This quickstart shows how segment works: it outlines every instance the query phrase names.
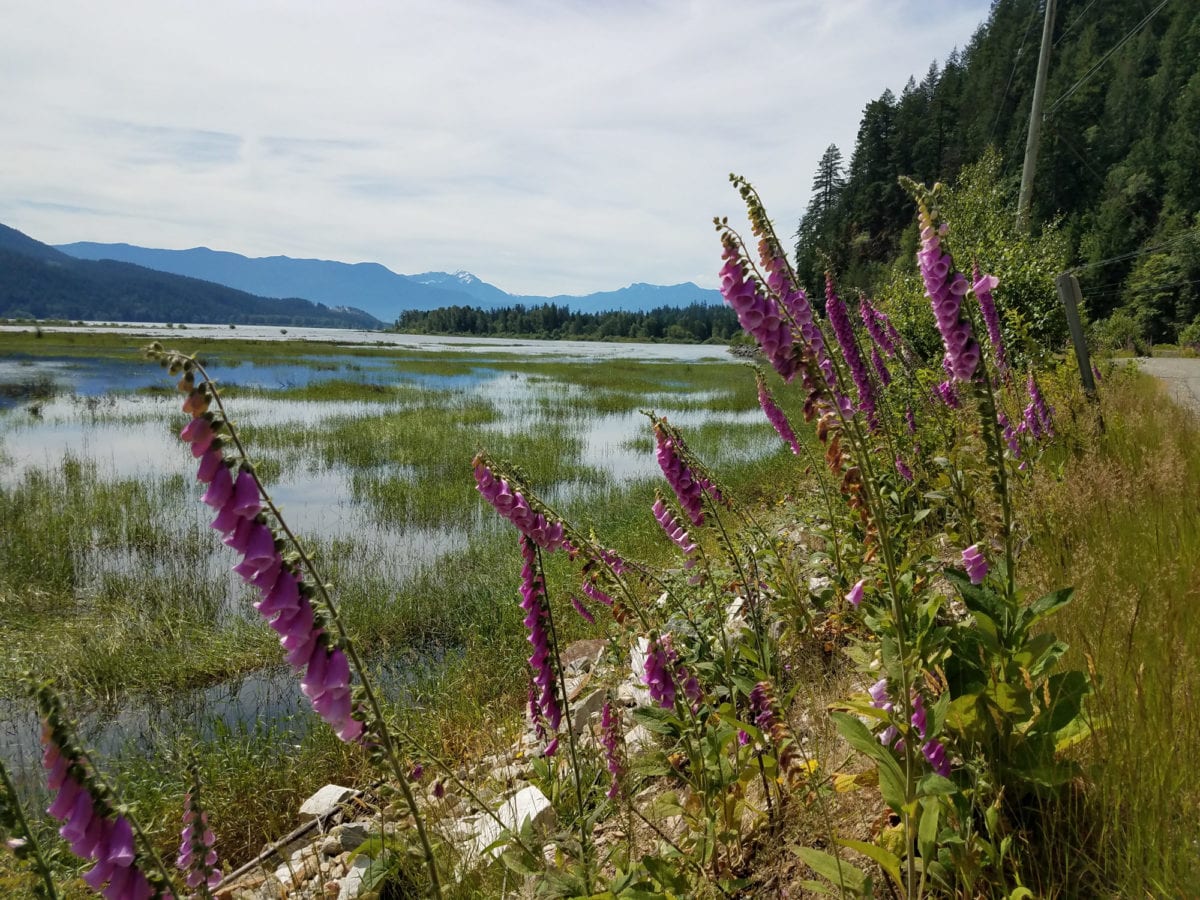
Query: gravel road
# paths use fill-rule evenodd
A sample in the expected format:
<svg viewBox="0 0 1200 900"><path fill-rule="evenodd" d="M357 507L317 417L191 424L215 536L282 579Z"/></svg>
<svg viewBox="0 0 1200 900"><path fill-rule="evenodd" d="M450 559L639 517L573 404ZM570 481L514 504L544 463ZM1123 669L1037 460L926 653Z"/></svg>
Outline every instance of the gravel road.
<svg viewBox="0 0 1200 900"><path fill-rule="evenodd" d="M1200 415L1200 358L1182 358L1156 357L1137 359L1137 363L1144 371L1165 382L1170 396L1177 402Z"/></svg>

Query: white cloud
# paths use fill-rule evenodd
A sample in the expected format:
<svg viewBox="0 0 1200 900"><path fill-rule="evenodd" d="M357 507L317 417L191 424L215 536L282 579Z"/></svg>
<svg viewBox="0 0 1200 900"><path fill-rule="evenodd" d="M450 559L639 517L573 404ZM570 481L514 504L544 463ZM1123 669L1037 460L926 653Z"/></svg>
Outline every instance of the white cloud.
<svg viewBox="0 0 1200 900"><path fill-rule="evenodd" d="M159 247L209 246L254 255L284 254L382 263L400 272L467 269L513 293L585 293L637 281L714 283L719 251L709 223L714 214L739 214L738 199L725 178L732 169L754 180L783 232L790 234L805 204L816 160L831 141L849 157L863 104L966 43L990 6L989 0L843 0L839 2L560 0L358 3L136 2L27 4L9 0L0 39L0 220L47 242L120 241Z"/></svg>

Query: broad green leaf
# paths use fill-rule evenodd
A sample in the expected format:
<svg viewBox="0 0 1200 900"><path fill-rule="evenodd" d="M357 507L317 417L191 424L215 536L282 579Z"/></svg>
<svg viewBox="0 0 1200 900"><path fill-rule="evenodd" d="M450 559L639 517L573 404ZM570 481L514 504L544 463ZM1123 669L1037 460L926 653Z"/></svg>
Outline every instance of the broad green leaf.
<svg viewBox="0 0 1200 900"><path fill-rule="evenodd" d="M935 773L928 773L918 781L917 790L918 795L926 797L948 795L956 793L959 789L951 780Z"/></svg>
<svg viewBox="0 0 1200 900"><path fill-rule="evenodd" d="M893 853L875 844L851 839L837 839L837 843L843 846L857 851L876 862L898 887L902 888L903 884L900 872L901 860Z"/></svg>
<svg viewBox="0 0 1200 900"><path fill-rule="evenodd" d="M860 870L847 862L815 848L801 847L795 850L803 862L819 875L825 878L841 890L850 892L858 896L865 896L869 883L867 876Z"/></svg>
<svg viewBox="0 0 1200 900"><path fill-rule="evenodd" d="M920 820L918 828L918 845L922 859L928 861L935 860L935 851L941 806L936 799L930 798L922 801Z"/></svg>
<svg viewBox="0 0 1200 900"><path fill-rule="evenodd" d="M1023 628L1027 629L1039 620L1051 614L1071 602L1074 589L1073 587L1066 587L1045 595L1032 603L1021 612L1021 624Z"/></svg>
<svg viewBox="0 0 1200 900"><path fill-rule="evenodd" d="M666 735L676 735L681 732L683 723L670 711L656 706L649 706L636 708L632 714L635 721L653 732Z"/></svg>
<svg viewBox="0 0 1200 900"><path fill-rule="evenodd" d="M856 749L868 756L876 762L879 773L880 791L884 800L893 810L898 812L903 808L905 801L905 781L903 773L889 749L884 747L862 722L853 716L843 712L835 712L831 715L840 734Z"/></svg>

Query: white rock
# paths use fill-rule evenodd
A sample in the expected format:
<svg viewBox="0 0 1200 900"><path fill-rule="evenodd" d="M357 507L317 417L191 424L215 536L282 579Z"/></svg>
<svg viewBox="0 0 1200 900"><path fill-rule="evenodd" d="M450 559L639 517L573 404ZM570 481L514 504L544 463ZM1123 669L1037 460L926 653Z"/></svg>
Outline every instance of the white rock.
<svg viewBox="0 0 1200 900"><path fill-rule="evenodd" d="M548 798L536 786L527 786L511 795L495 810L496 818L485 815L469 820L460 820L454 828L468 837L469 846L466 850L467 858L481 858L488 847L494 843L504 829L518 833L528 821L537 831L549 828L554 818L554 811ZM495 859L503 848L491 848L488 854Z"/></svg>
<svg viewBox="0 0 1200 900"><path fill-rule="evenodd" d="M642 725L639 724L634 726L625 733L624 739L628 753L632 754L636 754L654 745L654 734Z"/></svg>
<svg viewBox="0 0 1200 900"><path fill-rule="evenodd" d="M358 897L366 869L370 866L372 860L364 854L355 858L346 874L339 881L339 889L338 900L351 900Z"/></svg>
<svg viewBox="0 0 1200 900"><path fill-rule="evenodd" d="M323 818L336 811L343 802L358 795L358 790L333 784L328 784L306 799L300 808L300 815L306 819Z"/></svg>

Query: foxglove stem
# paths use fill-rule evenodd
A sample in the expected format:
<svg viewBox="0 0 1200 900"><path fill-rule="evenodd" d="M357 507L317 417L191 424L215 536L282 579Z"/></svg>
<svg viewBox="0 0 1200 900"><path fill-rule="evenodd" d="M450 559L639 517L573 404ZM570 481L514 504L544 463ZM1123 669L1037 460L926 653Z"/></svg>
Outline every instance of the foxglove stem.
<svg viewBox="0 0 1200 900"><path fill-rule="evenodd" d="M92 890L112 900L147 900L167 894L179 898L167 871L135 819L113 807L113 793L75 742L58 697L47 684L35 688L34 693L42 722L43 766L47 773L47 785L55 797L46 813L64 822L58 833L69 843L72 854L95 863L82 878ZM135 831L143 849L140 853L134 839ZM148 861L155 871L143 868Z"/></svg>
<svg viewBox="0 0 1200 900"><path fill-rule="evenodd" d="M8 798L7 806L12 815L14 830L22 842L20 851L13 850L19 856L32 856L34 867L42 880L45 891L45 896L51 900L58 900L59 896L54 880L40 845L30 827L10 776L2 760L0 760L0 781Z"/></svg>
<svg viewBox="0 0 1200 900"><path fill-rule="evenodd" d="M289 527L265 489L249 461L249 456L227 415L221 398L203 366L192 357L172 351L164 351L159 342L153 342L145 351L150 358L169 361L172 371L185 370L179 389L189 391L183 408L194 416L206 414L211 403L215 403L239 457L247 463L247 470L271 514L297 555L303 567L313 578L315 589L338 632L340 646L359 677L359 683L375 724L373 735L378 738L414 821L425 859L432 895L440 898L442 893L436 860L423 819L406 777L406 767L401 760L380 704L367 676L366 669L347 632L317 567ZM203 380L202 385L194 386L194 373L199 373ZM291 649L299 655L303 643ZM202 458L200 472L206 472L205 462ZM217 474L224 468L218 465Z"/></svg>
<svg viewBox="0 0 1200 900"><path fill-rule="evenodd" d="M201 802L201 788L198 766L194 761L191 766L191 786L184 799L183 827L179 854L175 864L185 875L185 884L196 891L191 895L191 899L211 900L212 893L222 882L222 874L214 847L215 837L209 827L208 816Z"/></svg>

